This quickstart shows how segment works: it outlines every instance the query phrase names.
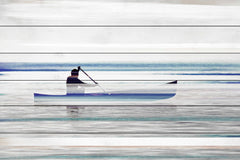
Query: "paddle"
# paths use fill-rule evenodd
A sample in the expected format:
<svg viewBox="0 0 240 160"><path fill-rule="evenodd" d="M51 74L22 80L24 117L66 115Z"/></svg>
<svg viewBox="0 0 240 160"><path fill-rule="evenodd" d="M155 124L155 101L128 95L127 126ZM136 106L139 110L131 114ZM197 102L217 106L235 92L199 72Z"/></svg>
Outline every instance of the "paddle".
<svg viewBox="0 0 240 160"><path fill-rule="evenodd" d="M106 91L95 81L83 70L80 66L78 66L78 70L80 70L90 79L97 85L106 93Z"/></svg>

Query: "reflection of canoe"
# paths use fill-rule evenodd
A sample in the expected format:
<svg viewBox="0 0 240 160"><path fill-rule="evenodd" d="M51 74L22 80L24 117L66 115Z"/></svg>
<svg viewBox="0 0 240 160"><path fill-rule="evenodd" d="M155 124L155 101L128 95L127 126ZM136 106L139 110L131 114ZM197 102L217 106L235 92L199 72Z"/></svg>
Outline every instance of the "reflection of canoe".
<svg viewBox="0 0 240 160"><path fill-rule="evenodd" d="M34 93L34 100L36 103L53 104L83 104L99 104L99 102L106 102L106 104L113 102L121 103L126 102L126 103L133 102L150 102L163 99L167 99L172 97L176 95L176 89L162 89L157 91L151 90L139 90L133 90L121 91L110 93L89 93L75 94L55 95L42 94ZM172 82L166 84L177 84L177 80Z"/></svg>

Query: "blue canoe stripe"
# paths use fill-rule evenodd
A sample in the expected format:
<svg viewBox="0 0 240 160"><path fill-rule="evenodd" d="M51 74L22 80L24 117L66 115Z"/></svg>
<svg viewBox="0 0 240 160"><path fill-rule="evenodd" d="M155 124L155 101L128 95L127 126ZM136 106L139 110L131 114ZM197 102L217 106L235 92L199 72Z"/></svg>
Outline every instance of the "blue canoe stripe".
<svg viewBox="0 0 240 160"><path fill-rule="evenodd" d="M85 99L104 100L117 100L121 99L128 100L154 100L167 99L172 97L176 95L175 93L167 94L156 94L136 93L130 94L132 93L125 93L117 94L113 93L113 94L102 93L98 93L80 94L76 94L58 95L49 95L34 93L34 98L38 99L45 98L57 99L60 98L66 98L78 100Z"/></svg>
<svg viewBox="0 0 240 160"><path fill-rule="evenodd" d="M122 96L167 96L176 95L172 93L170 94L162 94L156 93L158 94L148 93L119 93L121 94L113 93L110 94L106 93L93 93L79 94L75 94L59 95L52 95L42 94L34 93L34 97L35 96L39 97L37 96L50 97L76 97L91 96L103 96L107 97Z"/></svg>

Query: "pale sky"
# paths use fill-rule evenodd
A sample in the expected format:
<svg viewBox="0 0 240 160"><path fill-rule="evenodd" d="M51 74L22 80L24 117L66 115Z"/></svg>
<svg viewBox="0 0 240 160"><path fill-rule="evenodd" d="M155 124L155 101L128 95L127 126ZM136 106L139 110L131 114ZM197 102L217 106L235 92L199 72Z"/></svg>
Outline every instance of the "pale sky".
<svg viewBox="0 0 240 160"><path fill-rule="evenodd" d="M238 24L240 16L240 4L239 0L127 0L80 0L55 0L33 1L12 1L4 0L0 5L0 24L75 24L148 24Z"/></svg>
<svg viewBox="0 0 240 160"><path fill-rule="evenodd" d="M105 55L101 54L97 55L29 55L0 55L0 62L101 62L130 62L134 63L139 62L201 62L239 63L239 55L228 54L212 55L199 55L195 52L212 52L216 53L223 52L240 52L240 27L133 27L54 27L0 27L0 52L59 52L118 52L140 52L144 53L159 52L163 53L170 52L189 52L194 54L182 55L166 55L168 54L155 55L144 54L138 55ZM100 25L123 24L154 24L185 24L239 24L240 18L240 3L236 0L210 0L206 1L200 0L172 0L171 3L166 0L130 1L114 0L85 0L81 1L77 0L47 0L45 1L4 1L0 5L0 24L14 24L19 25L30 24L96 24Z"/></svg>
<svg viewBox="0 0 240 160"><path fill-rule="evenodd" d="M0 54L0 62L39 62L66 63L77 62L86 63L90 62L95 63L118 63L116 62L123 63L148 63L155 62L153 63L182 62L190 63L192 62L201 63L205 62L210 63L240 63L240 54Z"/></svg>

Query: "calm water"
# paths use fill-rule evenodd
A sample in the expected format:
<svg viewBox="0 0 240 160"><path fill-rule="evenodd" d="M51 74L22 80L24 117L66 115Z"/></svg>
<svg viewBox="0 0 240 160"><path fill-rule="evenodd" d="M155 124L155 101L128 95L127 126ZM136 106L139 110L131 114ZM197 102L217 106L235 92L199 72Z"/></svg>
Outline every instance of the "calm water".
<svg viewBox="0 0 240 160"><path fill-rule="evenodd" d="M180 159L191 159L189 160L195 159L199 160L220 159L239 159L239 149L232 150L214 149L208 150L210 149L166 149L146 148L142 149L140 148L134 149L136 148L126 148L128 149L122 148L83 148L79 149L73 148L56 148L50 151L47 149L33 149L31 154L23 152L22 153L23 149L17 149L13 150L7 149L1 150L2 159L135 159L133 160L142 159L169 159L173 160ZM17 153L20 155L16 158L13 156L5 155L6 151L11 151L8 153ZM50 154L54 151L56 153L62 152L60 154Z"/></svg>
<svg viewBox="0 0 240 160"><path fill-rule="evenodd" d="M240 110L239 107L225 106L180 106L128 107L88 107L66 106L34 106L13 106L11 107L2 107L1 112L0 127L5 129L0 132L14 134L18 133L37 134L63 134L65 133L78 134L82 136L149 136L189 136L212 137L235 137L240 136L239 129L240 120L239 115Z"/></svg>
<svg viewBox="0 0 240 160"><path fill-rule="evenodd" d="M16 133L20 132L27 133L76 133L84 135L89 133L110 134L108 135L130 134L156 135L154 136L177 134L188 134L200 136L231 136L239 133L238 127L240 120L238 116L240 112L239 103L240 105L240 83L239 79L240 71L240 64L228 64L213 63L209 64L199 63L194 64L184 63L178 63L160 64L156 63L132 64L122 63L116 64L90 63L82 64L82 66L109 94L113 91L135 89L141 88L150 89L162 88L167 81L174 80L179 80L178 84L173 86L176 91L176 96L170 99L155 101L152 103L145 103L141 101L141 107L115 104L106 106L83 106L81 104L75 106L67 105L66 106L60 105L56 102L56 106L40 106L34 102L33 93L58 94L66 94L66 88L65 79L69 75L69 71L78 64L52 63L1 63L0 88L1 88L0 103L1 107L0 126L6 129L2 132ZM86 92L102 92L101 87L93 87L86 89ZM92 83L82 72L79 77L88 83ZM34 127L36 123L39 127Z"/></svg>
<svg viewBox="0 0 240 160"><path fill-rule="evenodd" d="M33 92L53 94L66 94L65 78L69 75L69 70L74 67L70 65L63 67L59 64L52 64L52 69L48 70L44 69L45 65L49 66L49 64L40 64L36 65L30 64L4 64L5 68L1 67L0 84L0 101L1 109L0 120L1 134L1 138L10 137L60 137L66 134L75 137L121 137L130 136L139 137L143 136L150 137L222 137L239 137L240 113L240 85L239 81L240 67L238 64L213 64L209 66L205 64L188 65L186 64L173 64L169 65L165 64L147 64L143 65L135 64L117 64L121 69L112 69L116 64L106 65L98 64L97 67L92 64L87 64L83 65L87 72L108 92L114 90L136 88L143 86L147 88L161 87L165 83L171 80L179 80L175 97L167 100L160 100L151 105L133 106L118 106L118 104L106 106L64 106L60 105L52 106L43 106L35 105L33 96ZM5 159L173 159L239 159L239 155L238 150L231 149L227 150L217 149L213 150L195 149L145 149L143 153L140 149L89 148L81 149L76 149L56 148L49 151L45 149L31 149L32 154L28 154L25 149L17 148L4 148L1 152L0 158ZM82 73L79 77L89 83L91 83ZM91 88L89 92L101 91L100 88ZM33 65L30 71L28 68Z"/></svg>
<svg viewBox="0 0 240 160"><path fill-rule="evenodd" d="M142 159L146 160L149 159L168 159L172 160L185 159L195 160L224 159L239 159L239 149L231 149L233 150L217 148L213 149L190 149L184 148L172 149L150 148L62 148L60 147L49 150L49 148L31 148L31 153L27 152L23 149L19 148L15 149L5 148L0 151L1 159L60 159L131 159L135 160ZM11 154L16 154L16 152L18 156L8 156Z"/></svg>

